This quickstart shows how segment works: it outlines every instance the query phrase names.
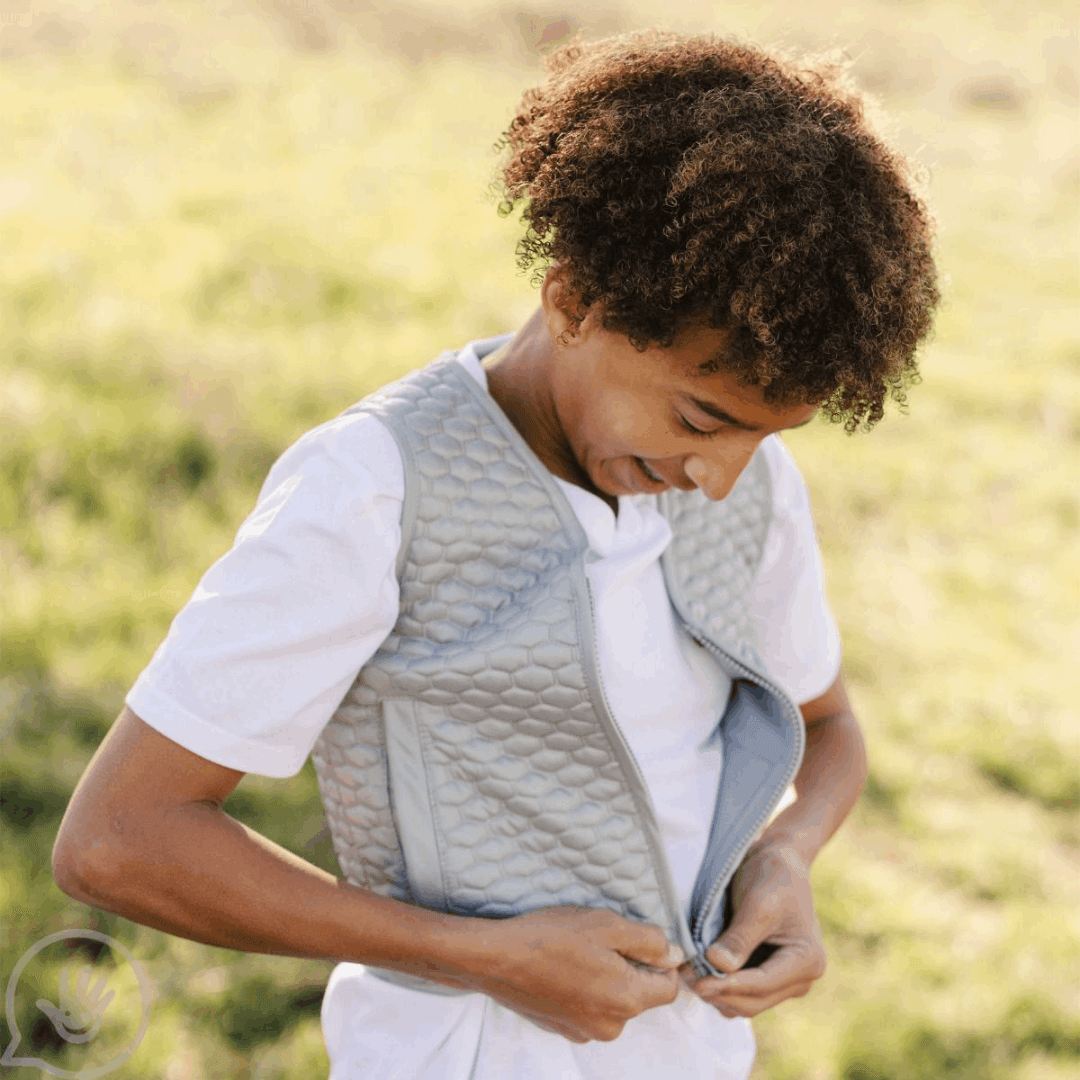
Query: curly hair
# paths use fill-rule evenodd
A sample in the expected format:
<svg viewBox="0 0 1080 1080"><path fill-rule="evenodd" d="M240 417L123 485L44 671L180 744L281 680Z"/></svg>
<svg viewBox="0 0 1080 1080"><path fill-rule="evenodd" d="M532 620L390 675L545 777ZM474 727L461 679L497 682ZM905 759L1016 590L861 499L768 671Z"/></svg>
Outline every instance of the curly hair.
<svg viewBox="0 0 1080 1080"><path fill-rule="evenodd" d="M758 386L769 404L816 403L831 421L845 420L848 432L879 421L887 395L904 405L904 389L918 380L915 350L928 333L939 296L931 247L933 224L908 162L873 132L843 62L820 57L789 58L732 40L647 31L585 43L579 37L545 56L546 82L526 91L495 149L507 151L492 186L504 217L522 202L526 231L517 248L518 265L539 283L552 263L564 264L566 285L581 304L569 317L574 330L594 304L603 329L623 333L637 349L670 348L681 328L698 319L734 332L725 365L742 384Z"/></svg>

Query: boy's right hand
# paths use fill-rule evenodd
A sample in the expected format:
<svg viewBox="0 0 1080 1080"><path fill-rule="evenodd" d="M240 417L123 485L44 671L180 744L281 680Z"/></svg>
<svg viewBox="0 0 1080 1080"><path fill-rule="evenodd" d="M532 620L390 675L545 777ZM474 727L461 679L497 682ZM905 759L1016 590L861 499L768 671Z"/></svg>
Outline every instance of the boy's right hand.
<svg viewBox="0 0 1080 1080"><path fill-rule="evenodd" d="M628 1020L648 1009L675 1001L679 986L678 967L685 959L681 949L669 943L659 927L627 920L610 911L577 906L564 906L541 909L506 920L482 920L475 931L482 936L485 971L477 972L476 989L542 1027L578 1043L615 1040Z"/></svg>

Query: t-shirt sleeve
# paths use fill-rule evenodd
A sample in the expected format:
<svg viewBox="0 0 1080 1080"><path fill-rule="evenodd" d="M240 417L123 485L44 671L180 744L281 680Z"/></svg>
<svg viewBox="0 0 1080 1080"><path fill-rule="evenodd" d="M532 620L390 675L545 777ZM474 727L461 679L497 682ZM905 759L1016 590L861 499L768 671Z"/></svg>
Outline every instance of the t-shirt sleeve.
<svg viewBox="0 0 1080 1080"><path fill-rule="evenodd" d="M777 437L770 437L763 443L772 476L774 511L750 601L751 629L761 655L772 674L799 705L825 693L840 672L841 640L824 592L824 573L806 486L789 451Z"/></svg>
<svg viewBox="0 0 1080 1080"><path fill-rule="evenodd" d="M240 528L232 548L210 567L126 698L128 706L150 726L193 752L228 768L279 778L296 775L360 669L390 633L397 618L399 597L395 563L399 547L403 480L400 452L388 430L373 416L361 413L340 417L309 432L283 454L270 471L253 511Z"/></svg>

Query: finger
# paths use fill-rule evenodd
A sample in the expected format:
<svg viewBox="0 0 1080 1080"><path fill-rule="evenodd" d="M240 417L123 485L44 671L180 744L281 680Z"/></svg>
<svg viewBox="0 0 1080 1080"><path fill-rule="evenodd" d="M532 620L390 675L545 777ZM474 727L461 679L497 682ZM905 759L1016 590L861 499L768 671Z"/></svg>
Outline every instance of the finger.
<svg viewBox="0 0 1080 1080"><path fill-rule="evenodd" d="M763 997L782 991L785 987L805 982L810 983L824 972L824 957L818 955L816 950L791 945L782 948L760 967L742 969L720 979L703 980L717 984L713 992L729 998L736 996Z"/></svg>
<svg viewBox="0 0 1080 1080"><path fill-rule="evenodd" d="M697 972L692 965L688 963L684 963L678 970L680 978L689 988L693 989L700 978Z"/></svg>
<svg viewBox="0 0 1080 1080"><path fill-rule="evenodd" d="M710 997L702 996L705 1001L727 1018L740 1017L752 1018L789 999L804 996L810 989L813 983L805 982L786 987L782 991L763 997L738 996L732 997L717 995Z"/></svg>
<svg viewBox="0 0 1080 1080"><path fill-rule="evenodd" d="M617 996L612 1000L617 1008L630 1010L627 1016L637 1014L648 1009L672 1003L678 995L680 978L677 970L664 970L644 965L637 961L621 957L623 964L623 977L607 982L607 989Z"/></svg>
<svg viewBox="0 0 1080 1080"><path fill-rule="evenodd" d="M619 954L624 961L641 972L665 975L674 975L677 979L682 969L681 959L678 963L676 958L682 958L683 954L680 949L677 953L673 952L669 953L668 960L664 962L663 966L642 961L633 956L628 956L620 951ZM672 946L673 951L679 947Z"/></svg>
<svg viewBox="0 0 1080 1080"><path fill-rule="evenodd" d="M777 995L789 996L795 993L796 988L811 986L815 980L808 978L796 978L766 987L746 987L728 986L725 979L712 979L702 980L694 989L699 996L714 1003L767 1000Z"/></svg>
<svg viewBox="0 0 1080 1080"><path fill-rule="evenodd" d="M625 965L624 970L627 977L622 989L625 995L622 999L623 1007L631 1008L633 1016L645 1010L672 1003L678 995L680 980L678 968L664 969L647 965L636 959L622 956Z"/></svg>
<svg viewBox="0 0 1080 1080"><path fill-rule="evenodd" d="M678 996L680 985L680 979L676 971L658 972L642 973L644 977L637 1000L638 1012L664 1005L671 1004Z"/></svg>
<svg viewBox="0 0 1080 1080"><path fill-rule="evenodd" d="M686 961L685 955L679 946L669 942L662 930L656 926L631 922L627 920L620 920L620 925L616 928L613 937L613 948L627 960L665 971L673 971Z"/></svg>

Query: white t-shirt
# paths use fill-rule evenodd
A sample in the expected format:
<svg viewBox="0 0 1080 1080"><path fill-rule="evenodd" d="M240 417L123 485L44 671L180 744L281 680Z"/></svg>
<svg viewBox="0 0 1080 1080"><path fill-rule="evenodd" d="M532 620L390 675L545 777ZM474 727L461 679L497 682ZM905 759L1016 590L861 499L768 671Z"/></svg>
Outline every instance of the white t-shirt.
<svg viewBox="0 0 1080 1080"><path fill-rule="evenodd" d="M363 413L340 417L308 432L275 463L231 550L209 569L125 700L144 721L189 750L226 767L273 777L295 776L357 673L391 631L398 614L397 557L404 478L398 445L378 418ZM638 1016L615 1042L577 1045L544 1031L482 995L443 997L391 986L356 964L337 965L323 1002L323 1027L334 1080L366 1077L437 1080L591 1080L655 1076L660 1062L670 1078L748 1076L755 1048L748 1020L727 1020L685 988L673 1005ZM599 663L607 698L649 785L678 890L685 906L705 848L722 759L716 750L699 750L723 711L730 683L711 657L675 624L658 560L672 535L652 496L620 497L617 517L603 499L558 479L599 560L585 564L596 612ZM749 605L755 641L772 674L800 704L829 688L839 670L840 640L824 597L822 569L804 483L782 442L774 435L762 443L773 481L774 513ZM486 388L480 359L512 338L507 335L470 343L457 355L464 368Z"/></svg>

